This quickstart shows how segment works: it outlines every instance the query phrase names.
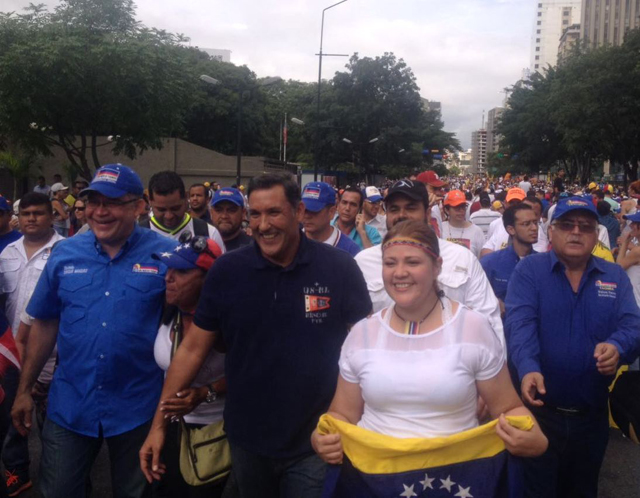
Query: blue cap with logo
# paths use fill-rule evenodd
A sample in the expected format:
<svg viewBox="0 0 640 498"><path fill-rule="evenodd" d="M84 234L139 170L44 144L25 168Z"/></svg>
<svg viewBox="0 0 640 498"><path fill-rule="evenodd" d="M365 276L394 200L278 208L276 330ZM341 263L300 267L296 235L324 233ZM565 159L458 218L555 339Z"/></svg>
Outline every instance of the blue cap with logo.
<svg viewBox="0 0 640 498"><path fill-rule="evenodd" d="M333 188L328 184L324 182L311 182L306 184L302 193L302 201L304 204L306 209L312 212L318 212L327 206L333 206L336 202L336 194Z"/></svg>
<svg viewBox="0 0 640 498"><path fill-rule="evenodd" d="M162 262L168 267L173 269L186 270L200 268L207 271L222 254L222 250L215 241L204 237L197 237L192 241L178 245L172 252L153 253L152 258Z"/></svg>
<svg viewBox="0 0 640 498"><path fill-rule="evenodd" d="M552 221L557 219L572 211L580 210L585 211L597 218L598 216L596 209L591 200L587 200L581 197L570 197L568 198L564 198L559 200L552 216Z"/></svg>
<svg viewBox="0 0 640 498"><path fill-rule="evenodd" d="M211 206L213 206L220 202L225 201L231 202L235 204L240 207L244 207L244 198L242 193L238 189L229 187L225 187L215 191L211 202Z"/></svg>
<svg viewBox="0 0 640 498"><path fill-rule="evenodd" d="M92 192L97 192L109 198L118 198L128 194L142 196L144 189L139 176L129 167L119 164L109 164L98 169L89 187L82 191L80 195L85 195Z"/></svg>
<svg viewBox="0 0 640 498"><path fill-rule="evenodd" d="M369 186L365 188L364 193L365 200L366 200L373 203L376 202L380 201L383 199L381 194L378 188L374 186Z"/></svg>
<svg viewBox="0 0 640 498"><path fill-rule="evenodd" d="M9 204L9 203L5 197L0 195L0 211L12 211L12 207Z"/></svg>

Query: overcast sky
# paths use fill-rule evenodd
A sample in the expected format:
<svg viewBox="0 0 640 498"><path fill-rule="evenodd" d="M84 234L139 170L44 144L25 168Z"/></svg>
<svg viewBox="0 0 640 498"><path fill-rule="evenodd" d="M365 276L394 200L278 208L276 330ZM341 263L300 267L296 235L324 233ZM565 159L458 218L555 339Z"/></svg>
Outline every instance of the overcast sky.
<svg viewBox="0 0 640 498"><path fill-rule="evenodd" d="M465 148L470 147L470 131L481 127L482 111L501 105L504 96L501 91L521 78L523 68L528 67L531 33L537 0L348 0L325 14L324 52L350 54L373 57L392 51L413 69L422 97L441 102L446 131L455 132ZM259 76L278 76L306 81L317 81L319 39L322 9L339 0L137 0L138 17L145 25L187 35L194 46L232 50L232 63L245 64ZM335 72L343 69L347 58L325 57L323 63L323 78L331 78ZM0 11L18 10L29 4L30 0L1 0ZM54 0L39 0L51 7L58 3Z"/></svg>

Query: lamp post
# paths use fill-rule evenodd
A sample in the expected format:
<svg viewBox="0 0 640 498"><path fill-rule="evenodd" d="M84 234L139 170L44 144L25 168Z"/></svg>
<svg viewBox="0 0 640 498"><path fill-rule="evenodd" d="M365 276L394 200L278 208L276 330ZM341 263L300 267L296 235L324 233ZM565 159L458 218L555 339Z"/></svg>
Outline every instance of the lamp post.
<svg viewBox="0 0 640 498"><path fill-rule="evenodd" d="M366 142L360 143L355 143L351 140L345 137L341 139L345 143L352 145L352 158L355 167L355 151L356 147L360 147L375 143L379 141L381 137L375 137L371 139ZM365 182L369 183L369 180L366 165L365 163Z"/></svg>
<svg viewBox="0 0 640 498"><path fill-rule="evenodd" d="M322 50L323 48L323 40L324 18L325 12L330 9L347 1L348 0L342 0L323 9L322 14L321 28L320 45L320 49L318 54L319 58L319 72L318 81L317 102L316 125L315 150L314 165L314 181L318 180L319 153L320 133L320 108L321 86L322 62L323 56L339 56L346 57L346 54L323 54Z"/></svg>
<svg viewBox="0 0 640 498"><path fill-rule="evenodd" d="M244 94L248 90L245 88L241 88L238 93L238 97L237 130L237 153L236 184L239 188L241 184L241 171L242 149L242 123ZM258 87L270 86L283 80L279 77L268 77L257 83ZM200 80L212 85L216 85L221 83L216 79L206 75L201 75Z"/></svg>

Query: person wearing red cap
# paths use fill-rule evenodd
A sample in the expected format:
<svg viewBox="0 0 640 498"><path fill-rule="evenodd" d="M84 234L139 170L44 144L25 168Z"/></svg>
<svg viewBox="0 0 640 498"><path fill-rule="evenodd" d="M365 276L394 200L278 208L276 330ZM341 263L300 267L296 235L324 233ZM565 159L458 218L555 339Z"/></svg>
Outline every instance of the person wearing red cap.
<svg viewBox="0 0 640 498"><path fill-rule="evenodd" d="M212 349L191 386L178 392L173 396L160 400L160 408L171 422L167 427L166 443L162 451L162 460L166 470L156 491L156 497L178 497L189 498L205 496L213 498L221 496L227 479L210 484L196 487L188 485L180 473L180 425L177 418L183 417L187 428L200 428L213 423L222 423L226 388L224 369L225 355ZM203 237L195 237L183 243L171 252L154 253L152 257L168 267L165 278L167 308L163 316L154 345L154 356L159 367L166 372L170 366L173 346L178 345L189 332L207 272L222 254L220 247L213 240Z"/></svg>
<svg viewBox="0 0 640 498"><path fill-rule="evenodd" d="M443 222L441 238L460 245L468 249L478 258L485 240L484 234L481 228L466 220L467 201L464 193L459 190L452 190L445 196L444 203L444 209L449 221Z"/></svg>
<svg viewBox="0 0 640 498"><path fill-rule="evenodd" d="M416 179L426 185L429 196L429 201L431 208L431 224L438 235L442 234L442 224L443 220L440 205L445 195L444 188L449 184L441 179L434 171L426 171L419 174Z"/></svg>

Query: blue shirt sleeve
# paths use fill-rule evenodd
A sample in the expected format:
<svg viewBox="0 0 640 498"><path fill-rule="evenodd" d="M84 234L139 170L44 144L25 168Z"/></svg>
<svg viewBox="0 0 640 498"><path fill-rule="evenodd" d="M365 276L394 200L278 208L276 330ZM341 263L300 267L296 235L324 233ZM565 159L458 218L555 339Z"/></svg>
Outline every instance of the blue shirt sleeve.
<svg viewBox="0 0 640 498"><path fill-rule="evenodd" d="M38 281L27 307L26 312L31 316L37 319L45 320L56 319L60 317L62 307L60 298L58 292L58 279L56 275L57 262L56 251L54 250Z"/></svg>
<svg viewBox="0 0 640 498"><path fill-rule="evenodd" d="M616 310L617 326L616 330L605 342L612 344L616 346L620 355L621 363L629 364L633 362L640 353L640 311L634 297L633 289L630 280L624 271L620 270L620 275L618 279L618 298L616 301Z"/></svg>
<svg viewBox="0 0 640 498"><path fill-rule="evenodd" d="M515 269L509 282L505 303L506 309L506 336L509 358L517 370L520 381L528 373L541 371L539 359L540 349L538 334L537 316L539 308L537 288L534 275L535 268L524 259Z"/></svg>

